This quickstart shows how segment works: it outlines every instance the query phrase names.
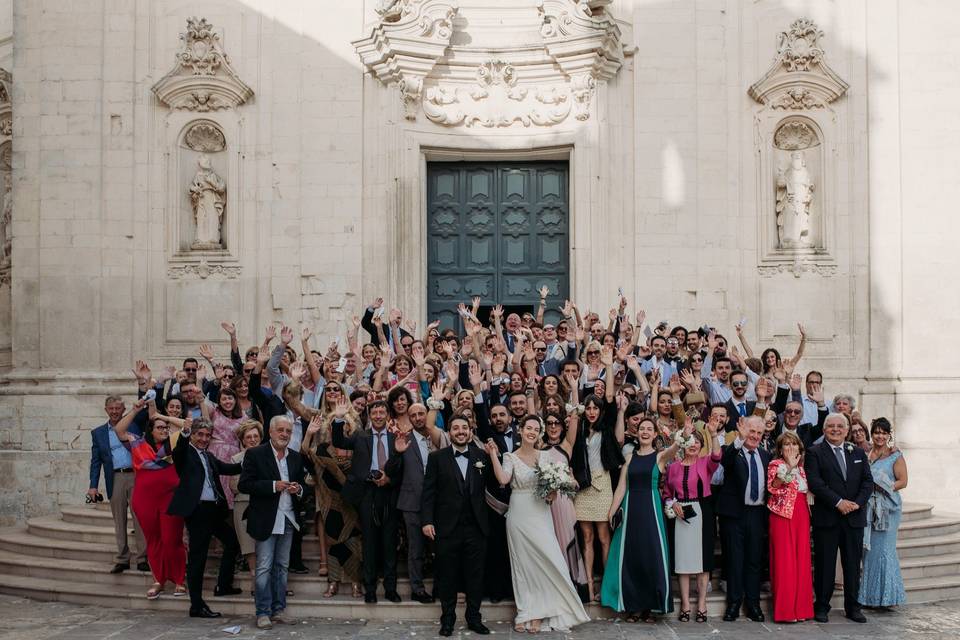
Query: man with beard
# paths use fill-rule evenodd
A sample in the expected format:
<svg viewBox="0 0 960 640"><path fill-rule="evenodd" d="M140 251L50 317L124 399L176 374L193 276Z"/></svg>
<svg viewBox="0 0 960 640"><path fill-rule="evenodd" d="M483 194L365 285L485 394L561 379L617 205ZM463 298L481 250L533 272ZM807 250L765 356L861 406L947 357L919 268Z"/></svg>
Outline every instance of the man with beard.
<svg viewBox="0 0 960 640"><path fill-rule="evenodd" d="M388 475L400 477L401 481L397 502L397 507L401 513L405 527L408 550L408 572L413 600L423 603L432 603L435 599L426 592L423 581L423 566L426 542L421 521L421 500L428 457L431 453L448 446L451 440L446 433L435 428L436 410L432 410L433 418L428 425L427 409L422 403L413 403L405 413L412 428L405 443L398 443L397 450L400 455L393 457L388 464Z"/></svg>
<svg viewBox="0 0 960 640"><path fill-rule="evenodd" d="M456 415L450 420L449 433L452 445L429 454L423 484L421 516L423 536L435 541L437 549L436 575L437 589L442 607L440 636L451 636L456 619L457 593L461 586L466 596L466 619L468 628L478 634L485 635L491 633L481 620L480 610L486 560L486 543L489 532L488 511L484 503L484 485L489 483L492 467L485 453L470 443L472 435L468 420Z"/></svg>

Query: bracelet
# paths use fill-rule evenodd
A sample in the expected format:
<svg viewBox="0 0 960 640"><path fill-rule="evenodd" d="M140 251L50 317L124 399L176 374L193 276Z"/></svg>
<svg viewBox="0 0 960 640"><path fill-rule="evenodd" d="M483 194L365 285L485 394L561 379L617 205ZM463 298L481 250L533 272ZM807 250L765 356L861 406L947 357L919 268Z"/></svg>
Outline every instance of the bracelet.
<svg viewBox="0 0 960 640"><path fill-rule="evenodd" d="M441 400L435 399L431 397L427 401L426 403L429 409L438 410L442 410L444 407L444 402Z"/></svg>

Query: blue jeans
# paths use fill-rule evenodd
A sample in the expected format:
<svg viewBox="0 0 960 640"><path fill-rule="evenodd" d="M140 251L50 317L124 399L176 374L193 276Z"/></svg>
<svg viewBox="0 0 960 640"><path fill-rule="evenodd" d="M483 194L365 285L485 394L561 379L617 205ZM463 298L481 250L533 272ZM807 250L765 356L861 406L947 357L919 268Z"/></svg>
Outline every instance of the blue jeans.
<svg viewBox="0 0 960 640"><path fill-rule="evenodd" d="M274 534L264 541L256 541L255 603L257 616L271 616L285 609L289 558L293 536L294 526L289 520L285 520L284 534Z"/></svg>

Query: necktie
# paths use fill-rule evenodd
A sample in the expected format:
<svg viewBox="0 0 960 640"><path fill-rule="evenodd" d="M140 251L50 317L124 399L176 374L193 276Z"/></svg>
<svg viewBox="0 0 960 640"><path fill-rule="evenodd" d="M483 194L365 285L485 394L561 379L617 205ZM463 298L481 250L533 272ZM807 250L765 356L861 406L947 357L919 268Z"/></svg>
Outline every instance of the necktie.
<svg viewBox="0 0 960 640"><path fill-rule="evenodd" d="M754 450L749 452L750 457L749 462L749 468L750 501L754 503L759 502L759 471L756 466L756 451Z"/></svg>
<svg viewBox="0 0 960 640"><path fill-rule="evenodd" d="M205 472L205 482L209 485L218 501L224 499L224 498L213 479L213 471L209 459L209 454L207 450L202 450L200 453Z"/></svg>
<svg viewBox="0 0 960 640"><path fill-rule="evenodd" d="M376 434L377 438L377 449L378 467L380 471L383 471L387 455L385 445L383 441L383 438L385 434L381 432Z"/></svg>
<svg viewBox="0 0 960 640"><path fill-rule="evenodd" d="M742 418L746 416L746 407L745 403L742 402L737 405L739 414Z"/></svg>
<svg viewBox="0 0 960 640"><path fill-rule="evenodd" d="M454 450L455 456L455 458L463 457L468 459L469 455L468 453L465 449L465 451L458 451Z"/></svg>
<svg viewBox="0 0 960 640"><path fill-rule="evenodd" d="M833 447L835 455L837 459L844 480L846 481L847 477L847 471L845 457L842 447Z"/></svg>

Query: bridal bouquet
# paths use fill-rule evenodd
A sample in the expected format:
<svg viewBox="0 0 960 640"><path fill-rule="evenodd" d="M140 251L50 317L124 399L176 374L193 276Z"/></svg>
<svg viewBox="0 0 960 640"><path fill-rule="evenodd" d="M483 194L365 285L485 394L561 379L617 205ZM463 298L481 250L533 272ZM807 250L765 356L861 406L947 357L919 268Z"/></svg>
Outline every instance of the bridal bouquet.
<svg viewBox="0 0 960 640"><path fill-rule="evenodd" d="M536 469L537 483L535 495L546 502L549 495L554 492L558 495L565 495L571 498L575 496L577 486L569 471L568 465L558 462L546 462L538 465Z"/></svg>

